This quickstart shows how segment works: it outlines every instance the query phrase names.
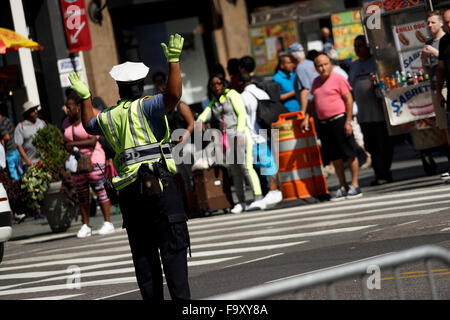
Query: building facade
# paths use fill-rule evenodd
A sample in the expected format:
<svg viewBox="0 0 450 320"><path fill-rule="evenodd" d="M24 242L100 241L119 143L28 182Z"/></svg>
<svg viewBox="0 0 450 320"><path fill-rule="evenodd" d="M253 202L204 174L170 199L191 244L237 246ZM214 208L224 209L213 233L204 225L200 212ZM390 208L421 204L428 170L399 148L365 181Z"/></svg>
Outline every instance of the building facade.
<svg viewBox="0 0 450 320"><path fill-rule="evenodd" d="M207 81L214 65L220 63L225 69L229 59L251 54L249 31L251 13L259 10L306 3L314 10L332 10L331 1L326 0L316 1L230 0L203 0L189 1L165 0L84 0L88 17L88 25L92 45L91 49L70 54L65 32L65 24L62 12L61 2L73 3L78 0L9 0L3 2L0 14L2 26L17 31L42 45L44 49L40 51L32 51L25 49L0 55L0 68L10 68L3 72L16 81L9 81L11 89L0 91L1 98L9 107L9 115L15 123L22 120L21 107L24 101L31 100L42 105L42 116L47 122L60 125L64 115L61 109L65 102L65 89L70 85L67 78L74 66L88 84L93 96L100 96L108 106L115 104L119 98L115 82L108 74L113 65L127 61L142 61L151 69L145 83L146 94L154 94L151 78L156 72L167 72L167 65L160 43L168 41L168 36L176 32L181 33L186 40L181 60L183 87L183 100L198 111L202 102L207 97ZM360 2L340 0L341 7L353 7Z"/></svg>

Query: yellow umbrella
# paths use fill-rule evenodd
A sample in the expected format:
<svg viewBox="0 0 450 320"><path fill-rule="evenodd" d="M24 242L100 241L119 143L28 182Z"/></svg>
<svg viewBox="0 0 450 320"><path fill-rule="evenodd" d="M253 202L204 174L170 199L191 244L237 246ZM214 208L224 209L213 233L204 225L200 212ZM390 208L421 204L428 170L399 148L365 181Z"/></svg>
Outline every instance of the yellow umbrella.
<svg viewBox="0 0 450 320"><path fill-rule="evenodd" d="M36 42L26 38L19 34L14 31L4 28L0 28L0 54L3 54L9 51L16 50L23 47L35 50L41 50L44 48Z"/></svg>

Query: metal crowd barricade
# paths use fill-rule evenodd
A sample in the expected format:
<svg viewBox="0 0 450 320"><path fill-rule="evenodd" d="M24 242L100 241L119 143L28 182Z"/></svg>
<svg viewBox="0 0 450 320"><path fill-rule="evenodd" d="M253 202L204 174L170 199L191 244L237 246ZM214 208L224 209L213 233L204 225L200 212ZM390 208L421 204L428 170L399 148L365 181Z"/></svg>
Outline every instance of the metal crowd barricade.
<svg viewBox="0 0 450 320"><path fill-rule="evenodd" d="M434 259L450 266L450 251L438 246L427 245L386 255L323 270L295 277L261 285L228 293L205 298L205 300L261 300L284 294L295 293L297 299L302 299L300 291L318 285L327 285L329 298L333 299L337 299L335 288L335 282L347 279L356 276L360 276L362 285L361 287L364 299L369 300L371 299L369 291L364 280L368 277L367 268L374 265L379 267L380 269L393 268L397 292L399 299L404 300L405 298L401 283L400 274L398 270L399 266L408 263L424 260L431 293L431 298L438 301L438 296L436 286L431 267L431 260Z"/></svg>

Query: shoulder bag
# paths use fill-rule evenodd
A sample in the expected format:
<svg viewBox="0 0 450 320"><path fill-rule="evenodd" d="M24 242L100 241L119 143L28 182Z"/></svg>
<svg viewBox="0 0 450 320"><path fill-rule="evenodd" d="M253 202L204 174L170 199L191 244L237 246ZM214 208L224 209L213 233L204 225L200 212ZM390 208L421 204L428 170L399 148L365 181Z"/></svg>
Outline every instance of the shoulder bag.
<svg viewBox="0 0 450 320"><path fill-rule="evenodd" d="M92 167L91 158L92 153L87 154L83 154L79 150L75 156L77 160L77 169L76 173L84 173L92 171ZM75 140L74 125L72 125L73 142Z"/></svg>

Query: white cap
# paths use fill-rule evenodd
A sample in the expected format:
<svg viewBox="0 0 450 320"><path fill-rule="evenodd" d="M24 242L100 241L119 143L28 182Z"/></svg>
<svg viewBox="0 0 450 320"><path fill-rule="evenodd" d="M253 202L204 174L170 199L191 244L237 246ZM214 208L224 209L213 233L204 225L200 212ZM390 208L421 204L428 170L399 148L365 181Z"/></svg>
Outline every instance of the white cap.
<svg viewBox="0 0 450 320"><path fill-rule="evenodd" d="M150 69L141 62L138 63L134 62L128 62L127 62L114 66L109 73L114 80L118 82L133 82L144 79L147 75Z"/></svg>
<svg viewBox="0 0 450 320"><path fill-rule="evenodd" d="M32 102L30 101L28 101L23 104L23 111L21 112L25 113L29 110L35 107L37 107L39 111L41 109L40 105Z"/></svg>

